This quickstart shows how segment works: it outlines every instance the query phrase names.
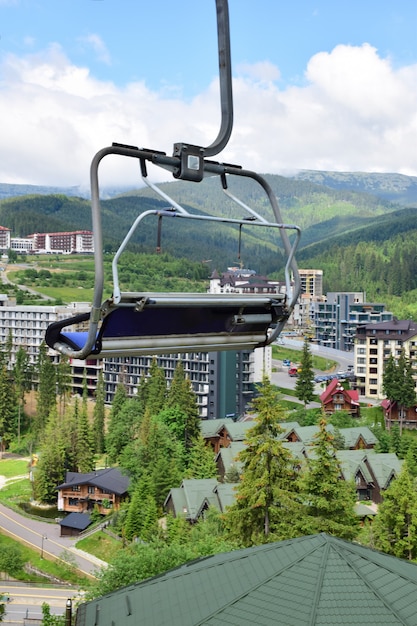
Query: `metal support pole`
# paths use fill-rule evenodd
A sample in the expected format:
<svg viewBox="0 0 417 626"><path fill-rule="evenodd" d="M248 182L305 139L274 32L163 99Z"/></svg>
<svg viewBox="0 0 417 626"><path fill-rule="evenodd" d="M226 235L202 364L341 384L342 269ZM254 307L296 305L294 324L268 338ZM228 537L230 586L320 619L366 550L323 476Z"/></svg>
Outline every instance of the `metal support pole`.
<svg viewBox="0 0 417 626"><path fill-rule="evenodd" d="M72 622L72 600L70 599L68 599L66 603L65 622L65 626L71 626Z"/></svg>

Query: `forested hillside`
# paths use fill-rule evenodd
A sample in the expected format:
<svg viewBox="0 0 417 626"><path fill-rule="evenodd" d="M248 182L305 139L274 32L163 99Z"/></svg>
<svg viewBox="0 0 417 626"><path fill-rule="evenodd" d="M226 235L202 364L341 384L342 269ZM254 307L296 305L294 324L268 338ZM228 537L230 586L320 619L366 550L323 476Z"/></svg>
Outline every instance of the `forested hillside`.
<svg viewBox="0 0 417 626"><path fill-rule="evenodd" d="M411 304L404 312L415 317L413 289L417 289L417 256L415 252L416 233L414 227L417 209L401 207L370 193L356 192L348 188L349 176L341 176L340 188L334 189L311 181L266 175L267 179L279 201L284 222L299 225L303 232L297 259L300 267L324 269L324 292L340 290L366 291L368 300L388 301L397 312L400 304L394 299L401 297L401 306ZM200 262L207 261L207 269L223 270L228 266L241 263L263 274L281 278L284 264L281 245L262 229L244 226L241 247L238 243L238 228L234 226L163 218L161 251ZM11 197L0 201L0 225L10 228L13 236L25 236L33 232L91 229L90 205L87 200L62 194ZM169 208L167 202L156 197L153 191L146 188L101 201L105 251L112 252L128 231L135 217L144 210ZM213 214L229 217L242 217L244 210L223 194L219 180L210 178L197 185L179 181L160 185L165 192L192 213ZM272 220L272 212L262 189L249 179L231 179L230 191L256 211ZM157 219L151 216L142 222L129 247L132 252L154 252L157 246ZM383 180L352 175L355 179L349 183L365 189L384 187ZM411 177L391 178L388 187L390 196L397 180L400 194L408 184L410 194L416 182ZM328 182L328 177L321 176L322 181ZM333 184L337 185L337 178L333 178Z"/></svg>

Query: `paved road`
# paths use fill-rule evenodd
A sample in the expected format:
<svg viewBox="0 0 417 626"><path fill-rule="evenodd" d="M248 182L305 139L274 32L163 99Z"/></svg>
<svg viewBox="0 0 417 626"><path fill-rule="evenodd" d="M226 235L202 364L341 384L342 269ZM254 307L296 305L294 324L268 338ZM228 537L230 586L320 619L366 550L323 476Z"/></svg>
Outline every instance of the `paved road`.
<svg viewBox="0 0 417 626"><path fill-rule="evenodd" d="M89 554L75 548L76 538L66 537L60 537L60 528L59 524L37 521L18 514L0 503L0 530L5 533L39 551L46 558L57 558L65 561L65 552L70 553L77 567L83 574L94 577L95 572L107 564Z"/></svg>
<svg viewBox="0 0 417 626"><path fill-rule="evenodd" d="M0 581L0 594L6 595L11 599L6 604L6 615L1 626L11 626L14 624L22 625L24 619L42 619L42 605L44 602L49 605L51 614L61 616L65 615L68 600L71 600L72 608L72 613L75 614L75 608L76 602L80 597L78 592L73 588L69 587L35 586L27 585L23 583L6 581Z"/></svg>

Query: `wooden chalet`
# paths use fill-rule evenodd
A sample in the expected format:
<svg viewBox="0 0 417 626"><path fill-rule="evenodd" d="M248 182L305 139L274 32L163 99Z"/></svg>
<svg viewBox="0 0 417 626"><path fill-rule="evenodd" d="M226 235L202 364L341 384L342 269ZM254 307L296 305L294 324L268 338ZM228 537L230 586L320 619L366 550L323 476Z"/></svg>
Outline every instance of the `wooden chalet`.
<svg viewBox="0 0 417 626"><path fill-rule="evenodd" d="M332 414L337 411L346 411L353 417L359 417L360 410L359 399L359 395L357 390L353 390L345 389L338 379L335 378L330 381L324 392L319 396L323 407L326 414Z"/></svg>
<svg viewBox="0 0 417 626"><path fill-rule="evenodd" d="M119 509L121 504L128 494L129 478L125 476L116 468L108 468L88 473L67 472L65 482L58 486L58 510L68 512L74 512L79 513L90 512L97 506L100 513L104 515Z"/></svg>
<svg viewBox="0 0 417 626"><path fill-rule="evenodd" d="M226 507L233 503L235 496L234 489L236 484L230 483L220 483L215 479L184 479L179 488L172 488L169 493L164 503L164 508L166 512L171 514L175 517L183 517L191 523L195 522L204 515L209 506L213 506L221 512L225 511Z"/></svg>
<svg viewBox="0 0 417 626"><path fill-rule="evenodd" d="M336 454L341 466L342 476L345 480L353 480L356 486L357 498L360 501L368 500L376 504L382 503L383 498L383 494L390 485L393 479L397 477L401 469L402 461L398 459L395 453L377 453L373 450L339 450Z"/></svg>
<svg viewBox="0 0 417 626"><path fill-rule="evenodd" d="M401 431L402 428L413 429L417 429L417 404L409 408L403 408L398 406L397 402L386 399L381 402L381 406L383 409L386 429L390 430L393 425L398 425Z"/></svg>

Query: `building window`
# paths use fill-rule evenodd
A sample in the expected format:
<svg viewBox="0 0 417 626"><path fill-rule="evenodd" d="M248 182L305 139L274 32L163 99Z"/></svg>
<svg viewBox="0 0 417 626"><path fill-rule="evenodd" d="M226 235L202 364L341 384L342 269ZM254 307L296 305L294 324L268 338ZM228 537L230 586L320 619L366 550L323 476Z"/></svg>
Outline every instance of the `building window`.
<svg viewBox="0 0 417 626"><path fill-rule="evenodd" d="M95 492L95 487L93 486L88 486L88 494L94 494Z"/></svg>

